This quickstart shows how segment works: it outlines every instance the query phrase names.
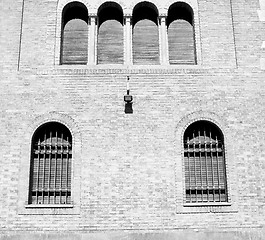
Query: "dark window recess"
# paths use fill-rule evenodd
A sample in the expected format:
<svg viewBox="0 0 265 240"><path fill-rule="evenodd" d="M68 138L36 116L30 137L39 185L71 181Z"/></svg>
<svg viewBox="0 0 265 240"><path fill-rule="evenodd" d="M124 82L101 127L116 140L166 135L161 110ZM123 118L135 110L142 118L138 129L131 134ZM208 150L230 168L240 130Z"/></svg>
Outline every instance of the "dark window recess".
<svg viewBox="0 0 265 240"><path fill-rule="evenodd" d="M228 202L227 191L226 176L225 153L223 135L217 126L207 121L199 121L190 125L185 132L184 137L184 150L185 172L186 203Z"/></svg>
<svg viewBox="0 0 265 240"><path fill-rule="evenodd" d="M61 64L86 64L87 62L88 55L87 51L88 47L88 13L85 5L79 2L71 2L64 7L62 14L61 52L60 60Z"/></svg>
<svg viewBox="0 0 265 240"><path fill-rule="evenodd" d="M155 5L149 2L140 2L134 7L133 12L132 22L133 28L132 45L133 55L133 63L143 65L156 65L160 63L159 50L159 40L158 21L157 23L158 15L158 11Z"/></svg>
<svg viewBox="0 0 265 240"><path fill-rule="evenodd" d="M71 171L72 149L72 139L71 134L65 126L56 122L52 122L43 125L36 131L32 139L31 167L30 174L29 204L71 204Z"/></svg>
<svg viewBox="0 0 265 240"><path fill-rule="evenodd" d="M196 64L196 53L194 33L194 16L192 8L187 4L183 2L176 2L169 7L167 20L168 32L168 37L169 59L169 64Z"/></svg>
<svg viewBox="0 0 265 240"><path fill-rule="evenodd" d="M98 12L98 23L99 29L98 27L97 56L97 64L123 64L124 56L123 58L124 52L124 43L123 38L124 34L123 27L123 11L120 5L114 2L105 2L99 7Z"/></svg>

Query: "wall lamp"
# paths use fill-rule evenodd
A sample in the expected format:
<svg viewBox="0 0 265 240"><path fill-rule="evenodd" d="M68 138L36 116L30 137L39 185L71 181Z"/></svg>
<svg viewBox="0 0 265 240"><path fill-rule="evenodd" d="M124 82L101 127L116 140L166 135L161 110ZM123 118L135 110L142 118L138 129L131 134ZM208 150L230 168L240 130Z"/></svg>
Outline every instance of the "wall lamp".
<svg viewBox="0 0 265 240"><path fill-rule="evenodd" d="M131 114L133 113L132 104L132 102L133 98L131 94L130 96L129 81L129 76L127 76L127 93L128 94L124 95L125 107L125 113L128 114L128 113Z"/></svg>

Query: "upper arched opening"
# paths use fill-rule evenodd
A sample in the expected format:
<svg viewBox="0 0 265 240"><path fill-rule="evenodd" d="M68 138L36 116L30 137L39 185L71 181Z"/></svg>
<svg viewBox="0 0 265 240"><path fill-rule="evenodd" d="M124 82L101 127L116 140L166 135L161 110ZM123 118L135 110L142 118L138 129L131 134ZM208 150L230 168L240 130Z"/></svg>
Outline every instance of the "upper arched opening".
<svg viewBox="0 0 265 240"><path fill-rule="evenodd" d="M69 3L63 8L62 15L62 22L63 28L70 20L75 19L80 19L88 23L88 11L86 7L83 3L75 1Z"/></svg>
<svg viewBox="0 0 265 240"><path fill-rule="evenodd" d="M114 2L108 1L110 2L106 2L101 5L98 10L99 26L104 22L108 20L116 20L122 24L123 26L123 12L122 7L118 4Z"/></svg>
<svg viewBox="0 0 265 240"><path fill-rule="evenodd" d="M139 21L144 19L148 19L152 21L156 24L157 24L158 13L158 9L157 8L154 4L146 1L142 2L141 2L136 5L133 10L133 25L134 25Z"/></svg>
<svg viewBox="0 0 265 240"><path fill-rule="evenodd" d="M223 143L224 141L224 137L222 132L219 127L215 124L209 121L205 120L201 120L193 123L189 125L185 131L184 136L185 141L190 142L188 141L199 142L206 142L204 141L211 142L209 141L215 142L219 142Z"/></svg>
<svg viewBox="0 0 265 240"><path fill-rule="evenodd" d="M193 13L193 9L187 3L183 2L176 2L171 5L168 10L167 25L168 26L175 20L181 19L186 21L193 25L193 18L194 14Z"/></svg>
<svg viewBox="0 0 265 240"><path fill-rule="evenodd" d="M62 141L72 142L72 136L70 130L64 125L58 122L47 122L40 126L34 133L32 139L32 144L40 142L40 143L47 142L51 142L51 143L55 141L59 138L63 140Z"/></svg>

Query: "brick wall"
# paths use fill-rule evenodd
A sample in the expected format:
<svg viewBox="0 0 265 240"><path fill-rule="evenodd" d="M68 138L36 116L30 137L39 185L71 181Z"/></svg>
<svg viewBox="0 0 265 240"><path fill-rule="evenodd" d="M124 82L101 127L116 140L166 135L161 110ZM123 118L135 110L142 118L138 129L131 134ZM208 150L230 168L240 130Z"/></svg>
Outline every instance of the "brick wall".
<svg viewBox="0 0 265 240"><path fill-rule="evenodd" d="M265 114L264 79L265 75L261 65L264 22L260 21L258 12L261 8L258 0L247 1L243 0L232 1L224 0L218 2L211 0L186 1L194 7L195 31L200 60L196 66L177 65L139 66L126 65L114 66L79 66L57 65L56 60L57 0L24 0L23 23L21 28L23 1L4 1L1 10L1 51L0 126L0 209L0 223L1 239L165 239L260 239L264 236L265 192L265 137L263 125ZM46 121L60 121L70 128L74 138L73 177L74 208L26 208L28 189L31 138L36 128ZM230 205L218 207L184 207L184 184L182 146L183 133L188 124L199 119L210 120L217 124L225 134L226 156ZM126 75L130 76L130 92L133 96L133 114L125 114L123 97L126 92ZM121 5L128 11L136 4L131 1L120 1ZM155 4L161 12L173 1L162 3L157 0ZM89 1L92 13L102 1Z"/></svg>

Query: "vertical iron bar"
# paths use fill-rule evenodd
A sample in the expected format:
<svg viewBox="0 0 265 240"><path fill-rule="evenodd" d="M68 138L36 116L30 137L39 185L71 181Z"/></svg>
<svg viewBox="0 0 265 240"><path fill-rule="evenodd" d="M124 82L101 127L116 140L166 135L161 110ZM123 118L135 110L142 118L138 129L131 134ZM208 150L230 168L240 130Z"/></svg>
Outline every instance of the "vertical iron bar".
<svg viewBox="0 0 265 240"><path fill-rule="evenodd" d="M200 170L200 174L201 188L201 192L202 190L201 195L201 199L203 203L203 188L202 173L202 169L201 154L202 149L201 146L200 133L200 129L198 132L199 136L199 156Z"/></svg>
<svg viewBox="0 0 265 240"><path fill-rule="evenodd" d="M196 148L195 143L196 145L195 140L195 135L193 131L193 145L194 159L194 171L195 175L194 173L195 181L195 197L197 203L197 185L196 170Z"/></svg>
<svg viewBox="0 0 265 240"><path fill-rule="evenodd" d="M220 180L219 165L218 160L219 162L219 158L218 154L219 156L218 142L217 135L216 137L216 154L217 166L217 170L218 184L218 188L219 202L221 202L221 191Z"/></svg>
<svg viewBox="0 0 265 240"><path fill-rule="evenodd" d="M225 198L226 200L224 201L228 201L227 185L226 171L225 158L225 151L224 144L222 141L222 150L221 148L222 152L222 158L223 174L224 174L223 176L224 184Z"/></svg>
<svg viewBox="0 0 265 240"><path fill-rule="evenodd" d="M207 198L207 202L209 202L209 190L208 177L208 173L207 164L208 166L207 161L207 143L206 139L207 140L206 136L206 132L204 129L204 140L205 144L204 142L205 148L205 159L206 175L206 184Z"/></svg>
<svg viewBox="0 0 265 240"><path fill-rule="evenodd" d="M188 187L189 191L189 194L190 202L192 202L191 191L191 179L190 164L190 157L189 146L190 142L189 144L189 138L187 138L187 147L188 155L187 153L188 157L188 173L189 185L189 189Z"/></svg>
<svg viewBox="0 0 265 240"><path fill-rule="evenodd" d="M67 203L68 193L68 168L69 152L69 139L67 135L67 142L66 157L66 189L65 196L66 200L65 198L65 203Z"/></svg>
<svg viewBox="0 0 265 240"><path fill-rule="evenodd" d="M38 200L39 184L39 179L40 163L40 150L41 152L40 143L40 137L37 144L38 148L36 149L38 149L38 153L37 168L37 173L36 180L37 178L36 189L36 204L38 204ZM34 150L35 152L35 148L34 146Z"/></svg>
<svg viewBox="0 0 265 240"><path fill-rule="evenodd" d="M56 202L56 187L57 171L57 158L58 144L58 140L57 129L55 132L55 139L56 137L55 144L55 157L54 162L55 160L54 165L54 194L53 192L54 196L54 205Z"/></svg>
<svg viewBox="0 0 265 240"><path fill-rule="evenodd" d="M59 196L60 195L59 199L59 203L61 204L62 190L62 175L63 159L63 154L64 148L63 143L64 145L63 140L63 133L62 131L61 138L61 144L62 142L61 147L61 154L60 169L60 192Z"/></svg>
<svg viewBox="0 0 265 240"><path fill-rule="evenodd" d="M45 182L44 184L45 178L45 167L46 151L46 139L47 141L46 135L46 131L44 134L44 149L43 164L43 174L42 178L43 176L42 183L42 203L44 203L44 188L45 186L44 187Z"/></svg>
<svg viewBox="0 0 265 240"><path fill-rule="evenodd" d="M213 145L211 133L211 128L210 131L210 149L211 163L212 179L212 184L213 184L212 186L213 190L212 188L213 192L213 202L215 201L214 198L215 200L214 195L214 189L215 191L214 187L215 189L214 182L214 174L213 159L213 149L212 145Z"/></svg>
<svg viewBox="0 0 265 240"><path fill-rule="evenodd" d="M52 133L50 130L50 147L49 160L49 164L48 179L48 203L50 203L50 186L51 170L51 164L52 148Z"/></svg>

